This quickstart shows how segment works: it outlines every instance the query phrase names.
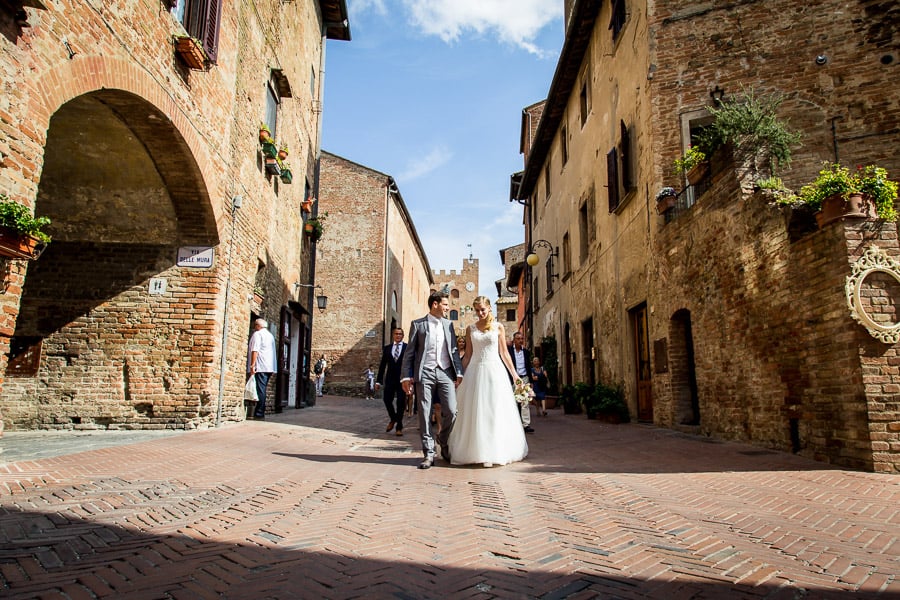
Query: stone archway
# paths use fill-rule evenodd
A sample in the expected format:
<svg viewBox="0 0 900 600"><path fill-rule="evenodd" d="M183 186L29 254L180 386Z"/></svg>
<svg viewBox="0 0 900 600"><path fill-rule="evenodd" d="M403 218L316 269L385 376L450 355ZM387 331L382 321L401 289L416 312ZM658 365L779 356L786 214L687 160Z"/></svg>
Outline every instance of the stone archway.
<svg viewBox="0 0 900 600"><path fill-rule="evenodd" d="M61 105L49 121L43 168L35 202L35 213L51 217L53 241L39 260L30 264L24 281L6 378L0 399L7 428L191 427L209 419L213 412L209 391L214 362L217 303L209 298L219 292L217 267L202 271L179 268L176 263L179 246L217 247L219 240L214 211L199 163L178 127L155 104L126 90L102 89L77 96Z"/></svg>

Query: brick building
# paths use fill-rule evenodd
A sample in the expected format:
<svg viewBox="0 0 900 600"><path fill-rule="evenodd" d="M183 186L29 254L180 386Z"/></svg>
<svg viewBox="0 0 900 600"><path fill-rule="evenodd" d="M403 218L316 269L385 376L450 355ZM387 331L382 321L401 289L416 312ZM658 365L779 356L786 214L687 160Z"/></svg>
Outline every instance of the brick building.
<svg viewBox="0 0 900 600"><path fill-rule="evenodd" d="M479 278L479 261L470 254L469 258L463 259L462 270L447 270L431 271L434 282L432 289L439 291L444 290L449 294L450 308L449 318L453 323L457 335L464 335L466 328L477 320L474 311L473 300L480 295L478 286ZM422 314L428 311L424 308Z"/></svg>
<svg viewBox="0 0 900 600"><path fill-rule="evenodd" d="M325 233L317 246L317 282L327 291L330 309L317 317L312 346L314 359L325 353L330 363L325 385L329 393L363 395L363 372L370 363L378 366L383 345L389 343L391 329L397 325L407 328L410 321L422 315L432 281L430 266L412 220L397 186L392 177L328 152L322 152L319 211L328 213Z"/></svg>
<svg viewBox="0 0 900 600"><path fill-rule="evenodd" d="M537 128L523 119L525 170L514 177L514 198L526 203L526 247L539 238L560 249L557 257L541 251L542 264L525 272L533 338L556 337L562 383L602 381L623 384L634 419L715 437L741 440L847 466L887 472L900 472L900 378L896 343L876 338L856 321L867 310L883 323L896 323L900 295L892 268L880 267L851 307L845 284L859 265L877 255L887 262L900 254L895 223L847 218L821 228L754 189L754 166L724 150L713 157L711 176L694 187L673 174L672 163L692 144L692 136L710 120L709 105L747 90L784 96L779 115L804 135L789 168L779 173L793 190L812 180L823 161L885 166L895 179L900 173L900 158L894 150L900 140L900 90L896 89L900 8L864 1L830 1L811 7L787 1L704 4L678 0L660 2L580 0L566 3L566 40ZM677 213L657 214L655 193L665 185L682 190Z"/></svg>
<svg viewBox="0 0 900 600"><path fill-rule="evenodd" d="M248 337L253 317L266 317L279 342L279 373L270 391L275 409L302 403L302 372L305 367L310 321L310 243L302 235L301 201L314 189L323 96L322 80L325 39L350 40L345 0L201 2L190 0L110 3L9 1L0 5L0 66L5 84L0 131L0 192L51 219L53 240L38 260L1 260L4 280L0 348L4 376L0 405L4 425L13 428L196 428L244 418L243 388ZM259 123L266 122L278 141L289 146L294 177L290 185L268 171L259 140Z"/></svg>

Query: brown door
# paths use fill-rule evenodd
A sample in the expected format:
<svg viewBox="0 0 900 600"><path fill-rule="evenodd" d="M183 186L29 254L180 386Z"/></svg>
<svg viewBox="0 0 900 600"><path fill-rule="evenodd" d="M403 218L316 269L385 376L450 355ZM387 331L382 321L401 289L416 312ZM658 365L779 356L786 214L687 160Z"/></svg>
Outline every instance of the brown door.
<svg viewBox="0 0 900 600"><path fill-rule="evenodd" d="M634 346L636 354L635 360L637 381L638 411L637 420L642 421L653 422L653 409L649 338L647 323L647 305L643 304L632 311L632 326L634 338Z"/></svg>
<svg viewBox="0 0 900 600"><path fill-rule="evenodd" d="M280 315L279 332L277 339L277 363L275 404L274 408L275 412L282 412L284 407L288 406L289 400L290 352L290 326L291 316L287 306L282 306Z"/></svg>

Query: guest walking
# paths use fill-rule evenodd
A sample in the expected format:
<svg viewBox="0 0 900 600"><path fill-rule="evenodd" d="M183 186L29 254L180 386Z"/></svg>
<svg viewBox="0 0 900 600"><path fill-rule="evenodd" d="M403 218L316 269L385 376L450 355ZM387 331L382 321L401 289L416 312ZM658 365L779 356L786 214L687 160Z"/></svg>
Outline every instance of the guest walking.
<svg viewBox="0 0 900 600"><path fill-rule="evenodd" d="M403 342L404 336L404 329L397 327L392 330L392 343L384 346L377 376L375 380L375 391L384 386L383 401L389 417L389 423L385 431L390 433L396 425L396 436L403 436L403 418L407 403L407 395L401 385L401 370L403 359L407 344Z"/></svg>

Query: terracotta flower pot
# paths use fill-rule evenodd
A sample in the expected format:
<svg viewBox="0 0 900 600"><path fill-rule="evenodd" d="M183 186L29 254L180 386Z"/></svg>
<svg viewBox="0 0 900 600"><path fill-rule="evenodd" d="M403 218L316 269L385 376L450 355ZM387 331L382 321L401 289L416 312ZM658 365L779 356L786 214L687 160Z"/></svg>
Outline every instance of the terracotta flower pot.
<svg viewBox="0 0 900 600"><path fill-rule="evenodd" d="M823 200L821 210L815 214L816 220L820 228L828 224L846 217L855 218L874 219L878 217L875 205L868 197L860 193L855 193L845 199L838 193Z"/></svg>
<svg viewBox="0 0 900 600"><path fill-rule="evenodd" d="M704 179L709 173L709 161L702 161L690 169L686 174L686 178L691 185L695 185Z"/></svg>

